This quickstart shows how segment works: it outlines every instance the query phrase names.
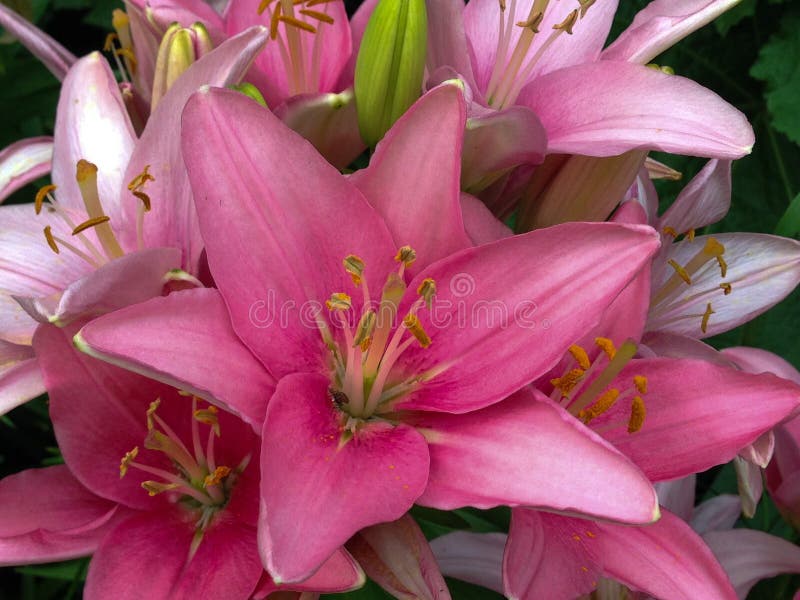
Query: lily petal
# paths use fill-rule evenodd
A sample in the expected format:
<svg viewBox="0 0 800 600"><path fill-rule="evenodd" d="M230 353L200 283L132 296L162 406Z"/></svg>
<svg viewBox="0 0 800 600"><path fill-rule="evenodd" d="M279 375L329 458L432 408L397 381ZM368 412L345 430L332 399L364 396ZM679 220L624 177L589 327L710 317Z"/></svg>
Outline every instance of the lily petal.
<svg viewBox="0 0 800 600"><path fill-rule="evenodd" d="M186 162L195 197L212 274L228 306L234 330L276 377L300 371L320 371L323 347L312 309L319 310L332 293L352 289L352 281L343 268L341 260L354 253L367 265L366 277L372 290L381 289L387 273L397 268L392 258L397 250L385 225L358 190L318 154L308 142L284 126L273 114L240 93L223 90L208 90L194 95L184 112L183 135ZM220 164L249 165L242 169L219 169ZM281 324L270 328L270 336L263 335L265 326Z"/></svg>
<svg viewBox="0 0 800 600"><path fill-rule="evenodd" d="M533 109L548 132L549 152L605 157L618 155L633 149L658 150L674 153L721 158L738 158L750 152L754 141L753 131L743 114L709 90L686 78L666 74L648 67L619 62L601 61L558 70L540 78L522 91L517 103ZM565 95L564 89L571 89L572 93Z"/></svg>
<svg viewBox="0 0 800 600"><path fill-rule="evenodd" d="M632 23L610 46L603 51L602 58L607 60L626 61L642 64L647 63L688 35L709 23L742 0L691 0L679 2L672 0L654 0L636 14Z"/></svg>
<svg viewBox="0 0 800 600"><path fill-rule="evenodd" d="M408 419L428 440L431 462L428 486L417 503L446 511L468 505L485 509L500 505L527 505L563 512L584 514L631 523L650 523L659 516L655 492L646 477L615 449L563 410L540 394L523 391L491 407L463 415L423 414Z"/></svg>
<svg viewBox="0 0 800 600"><path fill-rule="evenodd" d="M426 62L428 73L433 73L440 67L449 67L462 76L470 87L474 89L475 84L464 25L463 15L465 8L462 0L426 0L428 27L428 41L426 57Z"/></svg>
<svg viewBox="0 0 800 600"><path fill-rule="evenodd" d="M175 248L150 248L124 256L105 265L71 284L62 292L43 298L15 297L22 307L34 318L41 322L63 326L76 319L105 313L158 296L162 291L167 273L180 266L180 251Z"/></svg>
<svg viewBox="0 0 800 600"><path fill-rule="evenodd" d="M800 372L791 364L781 357L764 349L747 347L732 347L721 350L723 355L731 360L744 371L752 373L771 373L800 385Z"/></svg>
<svg viewBox="0 0 800 600"><path fill-rule="evenodd" d="M646 226L627 226L605 223L570 223L502 240L464 251L436 263L418 275L408 288L416 289L425 277L437 281L438 289L432 310L420 313L420 321L433 340L430 348L411 347L397 363L418 374L430 369L444 370L398 404L399 408L463 413L487 406L502 399L545 373L561 359L566 348L599 322L602 312L645 264L658 245L654 231ZM591 289L593 301L589 307L577 290ZM530 263L519 258L530 257ZM406 314L402 306L398 314Z"/></svg>
<svg viewBox="0 0 800 600"><path fill-rule="evenodd" d="M691 519L694 508L696 480L696 474L692 474L685 477L669 481L665 481L659 482L654 485L658 495L660 505L687 522Z"/></svg>
<svg viewBox="0 0 800 600"><path fill-rule="evenodd" d="M0 151L0 202L19 189L50 172L53 149L52 137L37 137L23 140L14 143Z"/></svg>
<svg viewBox="0 0 800 600"><path fill-rule="evenodd" d="M704 538L728 574L739 598L744 599L755 584L760 580L784 573L800 573L800 548L786 540L768 534L764 532L750 529L733 529L735 530L705 533Z"/></svg>
<svg viewBox="0 0 800 600"><path fill-rule="evenodd" d="M348 548L354 555L369 576L394 597L403 600L450 600L450 595L430 546L418 525L411 516L405 515L396 521L372 526L360 531L348 544Z"/></svg>
<svg viewBox="0 0 800 600"><path fill-rule="evenodd" d="M63 81L69 70L76 60L75 56L52 38L41 30L5 5L0 4L0 26L21 42L59 81Z"/></svg>
<svg viewBox="0 0 800 600"><path fill-rule="evenodd" d="M703 502L697 506L692 517L689 522L695 532L701 535L711 531L718 531L732 529L734 525L741 515L742 509L741 500L737 495L729 494L721 494Z"/></svg>
<svg viewBox="0 0 800 600"><path fill-rule="evenodd" d="M122 206L120 195L124 181L123 176L137 140L116 80L106 61L99 52L94 52L77 61L65 78L61 91L56 116L52 165L52 181L58 187L56 195L59 204L77 210L85 210L81 194L76 179L76 165L81 158L98 166L97 181L99 197L106 215L111 218L112 225L119 225Z"/></svg>
<svg viewBox="0 0 800 600"><path fill-rule="evenodd" d="M39 367L37 359L32 357L11 364L0 367L0 416L32 399L45 393L46 391Z"/></svg>
<svg viewBox="0 0 800 600"><path fill-rule="evenodd" d="M41 469L32 469L9 476L0 481L0 564L5 565L50 562L84 556L94 551L107 532L117 509L116 505L93 494L77 481L66 466L60 465Z"/></svg>
<svg viewBox="0 0 800 600"><path fill-rule="evenodd" d="M431 547L444 575L458 579L493 590L499 593L503 593L502 570L503 554L507 536L501 533L490 533L482 534L464 531L456 531L431 540Z"/></svg>
<svg viewBox="0 0 800 600"><path fill-rule="evenodd" d="M253 600L262 600L268 597L272 592L289 591L328 593L344 592L362 587L365 582L365 575L361 567L346 549L342 548L336 551L320 568L316 573L309 578L301 582L293 584L280 586L265 572L259 585L253 596ZM299 600L306 600L302 596Z"/></svg>
<svg viewBox="0 0 800 600"><path fill-rule="evenodd" d="M762 468L744 459L740 456L733 458L733 464L736 472L737 480L737 490L741 513L748 518L753 518L763 493L764 483Z"/></svg>
<svg viewBox="0 0 800 600"><path fill-rule="evenodd" d="M461 150L463 143L466 111L463 93L457 85L443 84L425 94L397 121L378 145L368 167L353 174L350 179L385 220L398 247L409 244L416 252L418 257L412 268L415 273L436 261L471 245L465 232L461 215L459 183Z"/></svg>
<svg viewBox="0 0 800 600"><path fill-rule="evenodd" d="M159 102L156 111L151 115L127 167L124 183L131 181L149 165L151 174L156 179L147 183L146 192L154 200L152 211L144 218L144 244L149 247L177 247L183 251L183 269L195 273L203 245L191 191L183 165L180 134L181 112L189 97L203 85L229 86L240 81L267 40L267 32L257 26L230 39L192 65L175 83ZM125 213L127 242L130 246L136 242L139 203L131 201L126 203ZM219 169L215 168L212 172L219 174ZM209 143L205 141L196 149Z"/></svg>
<svg viewBox="0 0 800 600"><path fill-rule="evenodd" d="M340 169L347 167L366 148L359 132L354 96L351 88L339 93L309 94L292 97L274 110L275 114L289 127L311 142L314 146L331 164Z"/></svg>
<svg viewBox="0 0 800 600"><path fill-rule="evenodd" d="M727 264L725 277L721 277L721 271L716 261L710 261L691 277L691 285L682 285L678 293L657 304L651 309L647 325L648 330L666 331L696 338L705 338L727 331L758 316L779 302L795 289L800 281L800 242L788 238L754 233L728 233L712 236L725 247L723 258ZM699 236L692 241L686 240L670 246L666 257L684 265L703 248L711 236ZM660 289L672 275L672 269L664 269L660 277L653 279L654 290ZM709 302L713 311L704 331L702 325ZM729 294L720 286L731 285Z"/></svg>
<svg viewBox="0 0 800 600"><path fill-rule="evenodd" d="M126 308L92 321L82 329L76 340L81 349L94 357L188 391L232 411L259 429L266 413L267 402L275 388L275 381L234 334L222 297L214 289L198 289L178 292Z"/></svg>
<svg viewBox="0 0 800 600"><path fill-rule="evenodd" d="M643 396L646 407L646 417L642 428L634 433L628 433L630 406L627 402L620 402L592 422L592 426L642 469L652 481L672 479L708 469L712 466L729 461L738 451L791 414L800 402L800 387L769 374L753 375L697 360L656 358L632 360L610 386L621 390L629 386L635 375L644 375L647 380L647 393ZM750 399L758 396L761 400L754 405Z"/></svg>
<svg viewBox="0 0 800 600"><path fill-rule="evenodd" d="M470 194L461 193L461 208L464 225L467 234L475 246L477 246L513 236L511 229L493 215L484 203Z"/></svg>
<svg viewBox="0 0 800 600"><path fill-rule="evenodd" d="M341 413L337 411L328 396L329 380L324 375L288 375L281 380L269 406L263 432L262 454L261 511L259 527L261 557L267 569L278 583L300 581L312 575L330 555L361 528L383 522L396 520L404 514L422 492L428 477L428 449L421 435L406 425L393 426L386 422L369 422L350 435L340 424Z"/></svg>
<svg viewBox="0 0 800 600"><path fill-rule="evenodd" d="M727 213L730 207L731 199L731 161L723 161L713 160L708 162L681 192L674 202L658 221L658 229L663 231L665 227L670 227L679 234L714 223L722 219Z"/></svg>

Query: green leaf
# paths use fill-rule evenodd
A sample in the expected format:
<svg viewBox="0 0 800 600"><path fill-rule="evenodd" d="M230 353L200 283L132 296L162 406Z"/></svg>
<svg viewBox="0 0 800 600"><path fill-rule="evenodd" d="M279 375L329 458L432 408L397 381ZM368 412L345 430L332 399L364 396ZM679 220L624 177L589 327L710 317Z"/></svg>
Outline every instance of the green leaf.
<svg viewBox="0 0 800 600"><path fill-rule="evenodd" d="M86 576L86 567L88 563L88 559L77 559L63 562L43 565L37 565L18 568L16 571L23 574L48 579L52 579L64 581L73 581L77 580L84 581Z"/></svg>
<svg viewBox="0 0 800 600"><path fill-rule="evenodd" d="M798 111L798 98L800 98L800 15L789 15L783 21L780 31L772 35L760 50L758 59L749 73L757 79L767 82L765 96L771 119L772 127L785 134L796 143L800 143L800 111Z"/></svg>
<svg viewBox="0 0 800 600"><path fill-rule="evenodd" d="M726 36L730 29L747 18L754 16L756 7L756 0L744 0L742 3L722 14L713 22L720 35Z"/></svg>
<svg viewBox="0 0 800 600"><path fill-rule="evenodd" d="M777 235L788 237L793 237L800 233L800 193L792 201L776 226L775 233Z"/></svg>

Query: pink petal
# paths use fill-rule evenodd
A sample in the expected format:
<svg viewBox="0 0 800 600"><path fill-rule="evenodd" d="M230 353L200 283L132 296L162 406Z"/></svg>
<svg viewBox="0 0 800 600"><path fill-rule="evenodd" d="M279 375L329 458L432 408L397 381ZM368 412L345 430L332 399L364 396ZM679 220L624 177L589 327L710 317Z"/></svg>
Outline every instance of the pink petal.
<svg viewBox="0 0 800 600"><path fill-rule="evenodd" d="M277 582L296 582L312 575L331 554L361 528L401 517L423 491L428 475L428 451L424 439L417 432L405 425L394 426L380 421L365 423L348 442L342 442L341 414L328 398L329 379L320 375L290 375L281 380L269 406L264 429L261 460L262 474L262 503L259 532L262 560Z"/></svg>
<svg viewBox="0 0 800 600"><path fill-rule="evenodd" d="M408 419L428 440L431 459L428 486L417 503L443 510L448 510L468 505L486 509L500 505L528 505L564 512L585 514L632 523L649 523L658 517L657 499L654 490L642 473L610 445L539 393L521 392L491 407L463 415L424 414Z"/></svg>
<svg viewBox="0 0 800 600"><path fill-rule="evenodd" d="M764 485L762 468L738 456L733 459L733 463L737 477L737 487L740 511L745 517L750 518L754 516L763 493Z"/></svg>
<svg viewBox="0 0 800 600"><path fill-rule="evenodd" d="M463 531L455 531L431 540L431 547L444 575L465 581L502 593L503 589L502 574L503 553L507 536L500 533L491 533L481 534Z"/></svg>
<svg viewBox="0 0 800 600"><path fill-rule="evenodd" d="M266 413L267 401L274 390L276 382L234 334L221 295L214 289L198 289L178 292L117 311L93 321L82 329L78 338L80 348L95 357L191 392L235 413L259 429Z"/></svg>
<svg viewBox="0 0 800 600"><path fill-rule="evenodd" d="M696 533L702 535L710 531L731 530L741 514L741 500L737 495L727 494L721 494L703 502L698 506L689 522Z"/></svg>
<svg viewBox="0 0 800 600"><path fill-rule="evenodd" d="M327 13L334 21L333 25L313 20L312 24L318 30L315 34L299 31L301 52L302 68L306 74L312 73L312 64L317 53L319 62L318 71L318 80L308 81L304 89L299 89L292 85L289 67L285 64L279 43L269 43L258 57L255 64L271 83L274 90L265 90L267 103L271 106L276 106L288 98L301 93L336 92L335 87L351 55L352 43L349 24L344 2L336 1L318 5L315 9ZM228 34L232 34L258 23L269 24L273 8L269 6L260 17L257 12L259 0L238 0L232 3L226 15L226 27ZM279 27L279 34L285 41L284 27Z"/></svg>
<svg viewBox="0 0 800 600"><path fill-rule="evenodd" d="M30 346L33 335L38 323L30 317L13 297L0 292L0 341L23 346Z"/></svg>
<svg viewBox="0 0 800 600"><path fill-rule="evenodd" d="M754 443L747 446L740 451L740 456L751 463L760 467L765 468L772 458L775 444L774 434L770 431L759 437Z"/></svg>
<svg viewBox="0 0 800 600"><path fill-rule="evenodd" d="M62 87L56 115L52 164L52 181L58 188L55 195L60 204L72 209L85 210L83 202L76 179L76 165L81 158L98 166L97 178L99 197L105 212L111 219L113 225L119 225L122 206L121 189L130 180L123 177L136 141L135 135L116 80L106 61L98 51L78 60L68 73Z"/></svg>
<svg viewBox="0 0 800 600"><path fill-rule="evenodd" d="M353 283L342 267L342 260L352 253L360 256L367 266L366 278L372 290L380 290L389 271L397 268L393 258L397 249L379 215L368 205L362 195L297 134L289 130L268 111L240 93L222 90L209 90L193 96L184 113L183 142L187 150L187 166L195 195L211 271L229 308L234 330L276 377L297 371L319 371L324 347L311 309L319 310L332 293L352 290ZM232 168L243 164L249 165L247 169Z"/></svg>
<svg viewBox="0 0 800 600"><path fill-rule="evenodd" d="M268 597L270 593L290 590L327 593L344 592L359 588L365 584L365 575L359 564L355 560L345 549L341 547L310 578L298 583L280 586L265 572L262 576L262 580L253 595L254 600L261 600Z"/></svg>
<svg viewBox="0 0 800 600"><path fill-rule="evenodd" d="M369 167L353 174L349 179L364 195L386 222L397 246L410 245L417 253L418 258L412 267L415 273L433 262L471 245L465 233L460 210L460 158L465 126L465 106L463 93L457 85L443 84L424 95L397 121L378 145L370 161Z"/></svg>
<svg viewBox="0 0 800 600"><path fill-rule="evenodd" d="M732 347L721 350L722 354L731 360L744 371L752 373L771 373L800 385L800 373L796 368L783 358L773 353L763 349L746 347Z"/></svg>
<svg viewBox="0 0 800 600"><path fill-rule="evenodd" d="M368 576L394 597L403 600L450 600L450 595L430 546L418 525L411 516L406 515L397 521L375 525L362 530L348 543L348 547L365 570Z"/></svg>
<svg viewBox="0 0 800 600"><path fill-rule="evenodd" d="M31 357L27 359L17 361L11 364L4 364L0 369L0 414L4 414L30 400L45 393L45 388L37 360Z"/></svg>
<svg viewBox="0 0 800 600"><path fill-rule="evenodd" d="M595 61L598 57L608 34L617 8L617 0L596 3L587 13L587 17L576 24L572 35L561 35L548 48L525 81L529 82L541 75L568 66ZM497 56L497 50L501 13L497 0L471 0L464 10L464 26L471 50L476 80L481 91L486 91ZM554 25L562 22L575 7L572 3L557 2L550 5L538 27L545 34L536 36L526 56L533 57L544 44ZM512 24L528 20L534 0L520 0L509 4L507 10L517 7L513 15L502 15ZM515 47L523 29L511 24L510 50ZM500 63L506 65L507 59Z"/></svg>
<svg viewBox="0 0 800 600"><path fill-rule="evenodd" d="M637 13L632 23L603 53L603 59L619 61L627 61L642 64L647 63L688 35L709 23L737 4L740 0L686 0L679 2L672 0L654 0Z"/></svg>
<svg viewBox="0 0 800 600"><path fill-rule="evenodd" d="M148 0L126 0L125 9L129 19L131 38L134 47L137 61L136 72L134 76L135 87L141 96L147 115L151 103L153 82L155 74L155 65L159 46L164 32L146 18Z"/></svg>
<svg viewBox="0 0 800 600"><path fill-rule="evenodd" d="M253 28L227 41L194 64L181 76L160 101L156 110L151 116L127 167L124 183L131 181L148 165L155 180L148 183L144 191L153 199L153 210L144 217L144 240L147 247L177 247L183 251L183 267L193 273L196 269L203 246L189 183L182 164L180 129L181 123L181 112L189 97L202 85L227 86L238 82L243 78L257 53L262 49L268 37L263 28ZM126 202L125 231L129 245L135 243L137 228L135 224L139 207L137 201Z"/></svg>
<svg viewBox="0 0 800 600"><path fill-rule="evenodd" d="M643 396L646 407L646 418L640 431L631 434L627 431L630 409L629 402L619 402L603 415L592 421L592 426L643 469L652 481L678 478L729 461L741 449L791 414L800 403L800 387L771 375L753 375L701 361L656 358L631 361L610 386L623 390L629 387L635 374L647 377L647 393ZM754 396L760 399L757 404L750 401Z"/></svg>
<svg viewBox="0 0 800 600"><path fill-rule="evenodd" d="M423 278L434 278L438 289L432 311L421 311L420 320L433 341L428 349L412 347L398 361L400 368L415 373L447 366L444 371L398 404L402 409L420 409L462 413L490 405L544 374L560 360L566 348L598 323L604 309L647 261L658 245L655 234L649 227L596 223L570 223L510 238L458 253L433 265L421 273L409 287L416 290ZM588 305L579 290L591 290L592 303ZM525 262L519 257L536 257Z"/></svg>
<svg viewBox="0 0 800 600"><path fill-rule="evenodd" d="M649 330L667 331L697 338L704 338L719 334L751 320L779 302L795 289L800 281L800 242L791 239L768 235L747 233L724 233L712 237L725 247L724 259L728 266L726 276L722 278L719 266L712 260L691 277L692 284L682 286L679 293L654 306L650 313L647 326ZM666 257L684 265L701 250L710 236L699 236L693 241L682 241L669 247ZM654 290L659 290L672 273L672 268L664 270L660 278L654 280ZM701 330L702 318L710 302L714 312L708 321L706 331ZM731 284L731 293L725 294L719 284Z"/></svg>
<svg viewBox="0 0 800 600"><path fill-rule="evenodd" d="M0 481L0 564L7 565L50 562L83 556L92 552L107 533L116 516L117 506L93 494L80 484L64 465L40 469L32 469L9 476Z"/></svg>
<svg viewBox="0 0 800 600"><path fill-rule="evenodd" d="M200 597L211 600L247 600L255 588L262 571L257 552L256 533L254 529L236 522L225 522L225 512L206 531L195 555L189 561L189 552L195 525L177 510L171 511L154 511L137 514L119 524L106 538L98 549L90 564L85 590L86 600L99 600L109 598L117 600L137 600L142 598L145 583L147 600L188 600Z"/></svg>
<svg viewBox="0 0 800 600"><path fill-rule="evenodd" d="M353 86L355 66L359 49L367 24L378 1L379 0L363 0L353 14L350 20L351 42L352 52L345 68L341 74L337 87L341 89Z"/></svg>
<svg viewBox="0 0 800 600"><path fill-rule="evenodd" d="M50 171L53 148L52 138L46 137L37 137L18 141L0 151L0 202L4 201L11 194L46 174Z"/></svg>
<svg viewBox="0 0 800 600"><path fill-rule="evenodd" d="M699 597L718 598L731 598L735 596L726 575L702 540L682 520L667 512L654 524L641 527L628 527L607 523L596 523L526 510L517 510L512 513L512 523L504 564L507 594L520 598L565 598L591 592L597 585L599 575L617 580L631 588L661 598L690 599Z"/></svg>
<svg viewBox="0 0 800 600"><path fill-rule="evenodd" d="M658 356L666 358L689 358L701 360L721 366L735 368L735 363L711 346L694 338L671 333L656 331L658 332L647 332L643 338L640 347L640 354L644 357L653 357Z"/></svg>
<svg viewBox="0 0 800 600"><path fill-rule="evenodd" d="M665 227L670 227L679 234L717 222L725 216L730 208L731 196L731 161L723 161L713 160L708 162L700 172L689 183L682 191L670 207L658 221L658 229L663 231Z"/></svg>
<svg viewBox="0 0 800 600"><path fill-rule="evenodd" d="M688 522L692 516L695 500L696 475L692 474L685 477L669 481L658 482L654 486L657 492L660 505L683 520Z"/></svg>
<svg viewBox="0 0 800 600"><path fill-rule="evenodd" d="M493 215L482 201L469 194L462 193L460 198L462 215L466 232L474 245L481 245L509 237L513 235L511 229Z"/></svg>
<svg viewBox="0 0 800 600"><path fill-rule="evenodd" d="M106 313L159 295L162 291L167 273L180 266L180 251L174 248L151 248L123 256L103 266L71 284L62 292L43 298L16 298L31 316L44 323L52 323L62 326L78 318Z"/></svg>
<svg viewBox="0 0 800 600"><path fill-rule="evenodd" d="M520 165L538 165L543 161L547 148L547 140L546 133L541 123L534 113L525 107L517 106L501 111L491 111L482 115L470 116L467 121L462 158L461 188L474 193L481 191L506 172Z"/></svg>
<svg viewBox="0 0 800 600"><path fill-rule="evenodd" d="M470 87L475 88L475 84L462 15L465 11L464 4L461 0L426 0L428 27L428 44L426 58L427 69L429 73L435 72L438 68L446 66L451 68L465 79Z"/></svg>
<svg viewBox="0 0 800 600"><path fill-rule="evenodd" d="M293 97L275 109L275 114L289 127L311 142L314 146L331 164L340 169L347 167L366 148L359 132L353 92L349 89L341 93L310 94Z"/></svg>
<svg viewBox="0 0 800 600"><path fill-rule="evenodd" d="M729 531L710 532L705 534L704 538L728 574L739 598L744 599L750 590L759 580L769 578L782 573L800 573L800 548L786 540L768 534L764 532L750 529L736 529Z"/></svg>
<svg viewBox="0 0 800 600"><path fill-rule="evenodd" d="M644 66L605 61L558 70L540 78L523 90L518 102L534 110L548 132L549 152L598 156L613 156L635 149L661 150L667 152L721 158L738 158L750 152L754 142L752 129L744 115L712 92L688 79L663 73Z"/></svg>
<svg viewBox="0 0 800 600"><path fill-rule="evenodd" d="M0 4L0 27L16 38L60 81L64 80L67 72L77 59L67 50L51 37L6 6Z"/></svg>
<svg viewBox="0 0 800 600"><path fill-rule="evenodd" d="M127 0L140 8L148 11L151 19L163 32L172 22L178 22L183 27L189 27L196 22L202 22L209 30L223 30L223 24L222 18L208 3L201 0ZM240 0L236 0L233 5L240 3Z"/></svg>
<svg viewBox="0 0 800 600"><path fill-rule="evenodd" d="M34 344L50 399L50 413L59 447L68 465L79 481L96 494L135 509L152 510L169 502L164 496L151 497L139 486L143 480L152 479L151 475L132 469L121 480L119 471L120 459L137 445L142 450L141 461L173 471L172 463L159 453L146 451L142 447L147 434L146 411L152 402L160 397L159 415L190 444L191 402L171 388L151 380L96 360L74 350L71 342L75 327L61 329L50 326L40 326L36 333ZM252 448L249 427L225 414L219 414L223 437L216 445L219 464L237 464Z"/></svg>

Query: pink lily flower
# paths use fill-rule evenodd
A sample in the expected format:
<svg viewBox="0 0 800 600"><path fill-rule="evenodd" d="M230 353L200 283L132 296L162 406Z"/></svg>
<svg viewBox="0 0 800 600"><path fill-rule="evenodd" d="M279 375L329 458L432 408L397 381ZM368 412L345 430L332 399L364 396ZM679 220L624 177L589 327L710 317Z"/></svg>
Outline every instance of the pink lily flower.
<svg viewBox="0 0 800 600"><path fill-rule="evenodd" d="M53 149L52 137L38 137L19 141L12 144L0 152L0 203L19 189L50 172Z"/></svg>
<svg viewBox="0 0 800 600"><path fill-rule="evenodd" d="M616 451L535 390L521 389L557 363L566 344L594 326L604 309L657 249L651 229L603 223L570 224L475 247L467 232L486 238L497 223L474 217L487 211L472 201L462 215L458 180L465 116L464 98L459 86L444 85L428 93L398 121L374 153L370 167L346 179L268 111L237 93L206 88L191 99L183 115L185 152L212 274L220 290L185 290L95 319L74 340L85 352L229 405L243 414L256 414L269 397L262 433L262 478L260 528L261 557L276 582L302 580L360 529L401 518L415 502L440 509L466 506L529 505L635 523L657 519L650 483ZM486 306L508 307L507 320L482 317ZM256 358L252 369L236 359L246 347ZM591 303L577 292L591 278ZM479 319L459 326L458 313ZM540 320L531 325L532 300Z"/></svg>
<svg viewBox="0 0 800 600"><path fill-rule="evenodd" d="M359 133L352 88L355 58L366 23L366 18L361 17L349 22L343 1L337 0L321 3L309 2L242 0L229 2L220 14L202 0L130 0L128 4L129 14L139 13L131 21L135 53L138 57L143 54L153 57L162 34L171 23L177 22L186 27L195 22L204 23L214 41L218 43L255 25L264 25L270 28L270 41L256 60L248 77L262 92L269 107L289 126L311 141L319 151L337 167L343 168L362 152L365 147ZM145 56L142 62L146 65L156 63Z"/></svg>
<svg viewBox="0 0 800 600"><path fill-rule="evenodd" d="M657 215L658 198L652 185L645 175L640 176L633 202L624 202L614 220L631 223L648 223L661 232L663 248L654 261L651 272L652 288L648 299L643 296L634 301L640 308L635 312L640 313L643 303L648 302L645 343L662 353L670 352L669 347L687 343L682 338L702 339L727 331L753 319L775 305L793 291L800 282L800 243L789 238L755 233L727 233L695 237L695 230L723 219L730 206L730 161L709 161L662 216Z"/></svg>
<svg viewBox="0 0 800 600"><path fill-rule="evenodd" d="M45 324L38 329L34 340L50 395L51 418L65 465L28 471L0 480L0 563L8 565L53 561L93 554L85 587L86 599L131 599L145 597L160 600L197 597L239 600L265 596L267 575L263 571L257 547L259 440L248 425L233 416L178 394L174 389L73 352L70 340L78 326L63 331ZM338 552L308 581L286 588L290 590L343 591L362 585L364 576L348 553Z"/></svg>
<svg viewBox="0 0 800 600"><path fill-rule="evenodd" d="M104 60L96 52L78 61L66 77L58 106L52 157L52 184L40 190L35 205L0 206L0 276L3 282L0 297L0 337L7 360L0 371L0 412L5 412L44 392L35 357L30 351L31 339L38 322L63 324L87 314L99 314L161 294L169 280L196 281L202 246L186 174L181 166L180 152L178 131L180 111L188 96L204 83L224 84L241 79L266 38L264 30L253 30L231 40L191 68L164 98L140 140L136 139L116 81ZM26 179L43 168L41 164L22 175ZM18 147L20 160L27 150Z"/></svg>
<svg viewBox="0 0 800 600"><path fill-rule="evenodd" d="M428 68L435 83L458 74L471 90L474 122L488 127L492 119L514 122L507 130L527 132L526 138L546 136L546 153L609 157L637 151L633 174L648 150L733 159L749 153L755 136L744 115L707 89L687 79L646 67L656 49L661 51L732 6L730 1L693 0L676 6L671 0L656 0L640 13L622 37L623 47L602 51L618 4L616 0L582 1L578 7L573 3L544 0L472 0L464 7L462 0L429 2L431 46ZM502 131L495 131L496 147L505 149L506 169L521 164L538 164L522 154L523 149ZM474 179L468 190L481 191L505 171L494 171L495 178ZM503 116L488 117L487 112L499 111ZM541 217L549 224L564 221ZM589 172L589 164L578 166ZM486 176L492 171L484 164ZM522 174L522 186L528 178Z"/></svg>

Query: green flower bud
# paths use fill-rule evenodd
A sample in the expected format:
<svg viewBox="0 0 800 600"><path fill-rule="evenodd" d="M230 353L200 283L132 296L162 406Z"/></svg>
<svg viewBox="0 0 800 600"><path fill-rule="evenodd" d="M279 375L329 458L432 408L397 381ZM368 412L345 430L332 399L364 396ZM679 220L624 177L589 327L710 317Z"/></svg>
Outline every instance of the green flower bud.
<svg viewBox="0 0 800 600"><path fill-rule="evenodd" d="M363 139L370 146L374 147L393 124L421 95L427 48L427 17L425 0L379 0L365 30L356 65L354 88L360 131Z"/></svg>
<svg viewBox="0 0 800 600"><path fill-rule="evenodd" d="M242 82L231 86L231 89L237 91L254 100L258 103L268 109L267 103L260 91L252 84L248 82Z"/></svg>
<svg viewBox="0 0 800 600"><path fill-rule="evenodd" d="M195 62L213 49L213 44L205 27L200 23L196 23L188 28L183 28L177 23L173 23L164 34L157 54L151 102L151 110L154 110L156 106L176 80Z"/></svg>

